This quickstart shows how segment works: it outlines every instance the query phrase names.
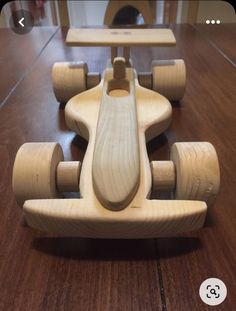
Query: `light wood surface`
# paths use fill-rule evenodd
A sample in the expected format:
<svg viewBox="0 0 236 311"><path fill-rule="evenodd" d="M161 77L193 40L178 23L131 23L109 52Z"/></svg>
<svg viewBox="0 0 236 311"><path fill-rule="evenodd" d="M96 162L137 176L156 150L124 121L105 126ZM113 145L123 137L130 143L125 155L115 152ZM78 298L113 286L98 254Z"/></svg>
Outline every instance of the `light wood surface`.
<svg viewBox="0 0 236 311"><path fill-rule="evenodd" d="M151 166L153 186L153 191L166 191L170 192L174 190L175 196L176 199L189 200L198 200L205 201L208 206L212 205L214 202L220 186L220 172L218 159L216 151L213 145L207 142L183 142L181 143L176 143L171 146L171 161L151 161Z"/></svg>
<svg viewBox="0 0 236 311"><path fill-rule="evenodd" d="M66 41L67 45L72 46L110 46L115 47L122 46L126 47L137 46L174 46L176 43L175 38L171 29L121 29L117 28L111 29L101 29L97 28L93 29L80 28L70 28L67 34Z"/></svg>
<svg viewBox="0 0 236 311"><path fill-rule="evenodd" d="M215 149L212 144L205 142L186 142L182 143L176 143L171 146L171 160L174 162L176 170L176 186L175 195L176 199L200 200L205 201L208 205L212 205L218 192L220 184L220 172L218 158Z"/></svg>
<svg viewBox="0 0 236 311"><path fill-rule="evenodd" d="M63 160L63 152L60 145L56 143L24 143L18 151L15 160L13 169L12 184L13 189L17 202L21 207L26 199L55 198L60 197L57 189L56 178L57 165Z"/></svg>
<svg viewBox="0 0 236 311"><path fill-rule="evenodd" d="M139 72L138 77L140 85L149 89L152 89L160 93L166 97L170 100L177 101L181 100L184 96L186 84L186 70L184 60L178 59L170 59L168 60L158 60L152 61L152 72Z"/></svg>
<svg viewBox="0 0 236 311"><path fill-rule="evenodd" d="M151 172L145 142L165 131L171 122L171 105L165 97L153 91L143 88L138 84L137 75L133 68L126 71L126 75L134 80L138 127L138 147L136 144L136 158L140 157L140 171L135 174L139 176L139 185L135 195L125 209L116 212L106 209L100 202L94 187L94 179L91 173L94 169L94 163L100 155L96 148L97 140L101 130L99 123L102 112L104 85L108 77L113 77L113 69L109 68L105 72L102 80L98 86L74 97L68 102L65 108L65 113L67 124L74 131L89 141L86 154L83 160L79 186L82 199L44 200L27 200L23 208L25 217L29 225L40 230L55 232L69 235L99 238L146 238L170 235L200 228L204 223L207 207L205 203L200 201L149 200L152 183ZM108 185L110 190L113 186L119 192L123 185L119 179L120 184L116 183ZM130 172L129 168L119 167L121 174ZM106 149L110 156L113 160L118 156ZM129 153L125 154L126 150L119 150L126 159ZM114 174L120 174L117 168ZM124 134L122 139L128 139ZM132 82L128 85L132 89ZM116 144L112 148L116 151ZM111 132L106 129L107 134Z"/></svg>
<svg viewBox="0 0 236 311"><path fill-rule="evenodd" d="M167 60L160 60L152 61L152 87L155 91L160 93L164 96L171 100L181 100L184 95L186 83L186 70L184 61L180 59L171 59Z"/></svg>
<svg viewBox="0 0 236 311"><path fill-rule="evenodd" d="M53 65L52 70L52 80L54 93L58 102L65 103L71 98L81 92L86 90L86 75L88 71L87 64L81 61L76 62L58 62Z"/></svg>
<svg viewBox="0 0 236 311"><path fill-rule="evenodd" d="M79 190L79 180L81 163L78 161L66 161L64 162L60 162L57 167L56 181L58 190L61 192L78 192Z"/></svg>
<svg viewBox="0 0 236 311"><path fill-rule="evenodd" d="M56 201L28 200L25 191L26 187L22 190L16 177L16 191L21 201L25 200L24 211L28 224L43 230L42 221L46 221L47 231L66 232L73 235L94 237L128 238L151 237L173 234L184 231L196 229L203 225L206 213L206 205L203 201L211 204L219 188L219 167L217 157L212 145L204 143L191 143L175 144L172 149L171 161L151 163L151 169L147 157L146 142L163 132L170 124L172 110L168 100L178 100L182 98L185 90L186 74L184 60L164 60L152 62L152 76L145 72L141 77L141 83L151 85L155 92L139 86L136 70L129 65L129 47L133 45L173 45L175 41L172 31L168 29L69 29L66 41L69 45L97 45L96 40L100 40L100 45L112 45L111 63L104 72L101 82L90 91L86 91L88 69L86 63L57 63L53 66L52 75L54 91L57 99L62 102L69 100L65 109L67 126L90 142L83 162L79 185L78 184L80 167L79 162L66 164L52 160L55 180L48 182L47 188L53 187L62 192L69 191L80 191L81 199L64 199L60 204ZM150 200L151 189L175 191L176 198L184 200L200 200L195 202ZM124 57L116 57L118 45L124 46ZM37 191L33 191L29 199L47 198L46 193L38 197ZM91 74L90 85L97 83L100 76ZM14 172L15 176L22 174L19 164ZM206 172L212 163L210 176L206 182ZM37 170L30 166L30 176L36 174ZM190 209L190 214L182 209L182 205ZM206 167L201 170L200 166L201 160ZM184 219L187 224L178 227ZM141 226L147 222L145 232ZM148 208L154 209L149 216ZM81 105L87 102L86 109ZM163 212L165 227L163 231ZM54 202L60 207L55 209ZM109 214L108 210L118 213ZM170 207L162 211L165 205ZM23 155L20 160L24 164ZM72 222L75 224L71 232ZM77 205L77 211L73 210Z"/></svg>
<svg viewBox="0 0 236 311"><path fill-rule="evenodd" d="M65 103L71 98L79 93L98 85L101 79L101 76L99 72L88 72L88 68L87 64L82 61L78 61L76 62L57 62L53 64L51 76L52 75L53 90L57 101L61 103Z"/></svg>
<svg viewBox="0 0 236 311"><path fill-rule="evenodd" d="M93 155L93 165L92 170L94 191L104 207L114 210L119 210L124 208L133 198L139 185L140 171L138 132L138 127L136 113L136 104L134 78L134 74L133 69L125 69L125 60L119 58L114 60L114 69L107 69L104 74L101 100L97 125L95 143Z"/></svg>
<svg viewBox="0 0 236 311"><path fill-rule="evenodd" d="M175 189L176 183L176 175L174 163L171 161L153 161L150 163L152 175L152 187L153 191L166 191L171 192Z"/></svg>

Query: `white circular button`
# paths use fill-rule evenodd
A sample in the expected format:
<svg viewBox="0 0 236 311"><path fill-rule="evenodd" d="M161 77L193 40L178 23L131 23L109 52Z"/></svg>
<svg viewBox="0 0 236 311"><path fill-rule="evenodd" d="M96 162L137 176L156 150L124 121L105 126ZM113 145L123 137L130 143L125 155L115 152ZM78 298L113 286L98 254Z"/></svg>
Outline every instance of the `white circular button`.
<svg viewBox="0 0 236 311"><path fill-rule="evenodd" d="M203 302L207 304L213 306L221 304L225 299L227 295L227 289L223 281L217 278L209 278L202 282L202 283L199 289L199 294Z"/></svg>
<svg viewBox="0 0 236 311"><path fill-rule="evenodd" d="M210 24L210 20L206 20L206 24Z"/></svg>
<svg viewBox="0 0 236 311"><path fill-rule="evenodd" d="M215 20L211 20L211 24L215 24Z"/></svg>
<svg viewBox="0 0 236 311"><path fill-rule="evenodd" d="M216 23L219 24L220 24L220 20L216 20Z"/></svg>

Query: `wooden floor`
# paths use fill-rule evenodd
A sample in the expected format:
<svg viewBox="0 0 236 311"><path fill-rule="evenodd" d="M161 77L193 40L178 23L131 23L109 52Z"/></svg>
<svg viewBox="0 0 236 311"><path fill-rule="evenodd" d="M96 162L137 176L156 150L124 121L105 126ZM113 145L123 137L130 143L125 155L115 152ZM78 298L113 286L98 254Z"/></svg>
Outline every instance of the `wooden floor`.
<svg viewBox="0 0 236 311"><path fill-rule="evenodd" d="M177 40L177 48L132 48L133 65L139 70L149 71L152 59L184 58L187 66L187 85L186 94L181 103L173 103L173 122L168 131L148 144L150 159L168 160L171 143L182 141L210 141L218 152L221 170L221 188L215 204L209 211L205 227L197 232L192 232L173 237L149 240L97 240L59 237L36 231L27 227L22 218L22 211L16 204L11 186L12 167L17 150L24 142L38 142L57 141L63 146L66 160L77 159L82 160L86 149L86 141L66 129L63 107L59 106L54 97L51 83L50 70L55 61L83 60L88 62L90 70L103 71L109 55L109 48L77 48L65 47L64 40L67 29L49 28L39 28L26 35L17 35L9 30L0 30L0 62L1 68L0 103L0 310L102 310L131 310L135 311L152 310L184 311L189 310L236 310L236 70L236 48L235 44L236 26L232 25L184 25L172 27ZM216 307L209 307L201 301L198 293L201 282L210 277L216 277L223 280L228 290L228 296L222 304Z"/></svg>

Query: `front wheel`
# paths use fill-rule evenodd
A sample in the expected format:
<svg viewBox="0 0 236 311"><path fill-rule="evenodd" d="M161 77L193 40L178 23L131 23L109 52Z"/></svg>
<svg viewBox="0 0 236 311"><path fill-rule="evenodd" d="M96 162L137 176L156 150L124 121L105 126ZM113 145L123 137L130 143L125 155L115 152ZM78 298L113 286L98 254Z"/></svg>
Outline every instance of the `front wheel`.
<svg viewBox="0 0 236 311"><path fill-rule="evenodd" d="M58 143L25 143L20 148L17 153L14 164L13 171L12 185L14 194L19 205L23 205L25 200L32 199L45 199L56 198L60 196L57 189L57 165L64 159L62 148Z"/></svg>
<svg viewBox="0 0 236 311"><path fill-rule="evenodd" d="M217 154L213 145L207 142L186 142L182 143L176 143L171 146L171 159L174 163L176 172L176 179L175 198L181 200L194 200L205 201L209 206L213 203L218 192L220 183L220 172Z"/></svg>

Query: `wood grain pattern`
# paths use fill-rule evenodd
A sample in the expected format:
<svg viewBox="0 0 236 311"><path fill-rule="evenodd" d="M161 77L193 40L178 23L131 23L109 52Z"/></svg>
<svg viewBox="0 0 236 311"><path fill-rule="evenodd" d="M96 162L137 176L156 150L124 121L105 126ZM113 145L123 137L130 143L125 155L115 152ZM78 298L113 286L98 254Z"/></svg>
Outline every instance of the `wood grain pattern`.
<svg viewBox="0 0 236 311"><path fill-rule="evenodd" d="M119 46L129 47L134 46L174 46L176 43L174 36L170 29L121 29L117 28L111 29L75 29L71 28L73 29L69 29L66 40L67 45L72 46L110 46L114 47Z"/></svg>
<svg viewBox="0 0 236 311"><path fill-rule="evenodd" d="M236 224L235 211L235 179L234 175L236 162L234 157L236 144L235 111L234 99L236 95L235 85L235 69L231 63L194 28L188 25L184 26L174 25L176 41L181 42L177 51L184 57L188 71L188 77L185 96L181 102L181 106L176 105L173 111L173 118L171 130L167 132L168 144L178 141L205 141L206 137L216 148L221 166L221 189L213 208L210 208L206 223L206 228L192 234L186 234L170 239L157 240L158 253L161 258L161 266L163 286L165 290L165 305L167 310L183 310L187 308L195 310L211 310L212 307L205 305L199 298L198 290L202 281L210 277L218 277L224 281L228 290L227 299L216 308L221 311L234 309L236 304L234 292L236 289L235 285L236 265L235 258L236 250L235 243L236 239L235 228ZM161 160L170 150L162 143L159 149L159 154L153 152L153 159ZM225 50L232 44L230 42L225 44ZM163 58L165 50L158 56ZM235 30L235 26L232 26L232 34ZM229 134L232 140L228 140ZM170 58L174 55L170 53Z"/></svg>
<svg viewBox="0 0 236 311"><path fill-rule="evenodd" d="M83 161L80 179L80 187L81 199L45 200L28 200L23 204L24 215L29 225L40 230L75 236L99 238L148 238L160 236L166 236L177 233L200 228L204 223L207 207L203 201L173 201L149 200L152 182L150 168L145 145L146 141L166 130L170 124L171 114L171 106L166 98L155 92L139 86L136 74L132 68L126 70L126 80L113 80L113 69L107 69L99 86L73 97L67 104L65 108L66 121L69 127L90 141ZM122 82L126 82L130 82L128 88L131 95L136 97L127 102L126 96L124 102L120 96L115 105L105 97L108 91L110 82L114 82L115 89ZM124 201L127 207L121 211L115 213L103 208L115 209L123 207ZM119 123L111 117L114 113ZM124 108L125 104L128 108L128 116ZM117 108L121 109L121 120ZM109 136L104 140L104 132ZM137 109L137 122L135 115L135 109ZM109 145L103 149L104 142ZM122 152L118 152L114 145ZM124 123L128 117L129 122ZM121 123L121 130L118 124ZM138 139L134 136L138 134ZM116 110L112 113L112 109Z"/></svg>
<svg viewBox="0 0 236 311"><path fill-rule="evenodd" d="M157 191L166 191L171 192L175 190L176 184L176 171L174 163L171 161L152 161L150 164L152 175L152 188L154 192Z"/></svg>
<svg viewBox="0 0 236 311"><path fill-rule="evenodd" d="M79 180L81 164L79 161L64 161L59 163L57 167L56 178L56 183L57 187L60 192L78 192L79 190Z"/></svg>
<svg viewBox="0 0 236 311"><path fill-rule="evenodd" d="M59 197L56 180L57 167L60 162L63 161L63 152L59 144L55 143L26 143L21 146L16 155L16 158L14 163L12 179L12 186L18 203L21 207L26 199L31 199L55 198Z"/></svg>
<svg viewBox="0 0 236 311"><path fill-rule="evenodd" d="M186 83L186 70L184 61L181 59L170 59L166 60L158 60L152 62L152 89L158 92L170 100L181 100L184 95Z"/></svg>
<svg viewBox="0 0 236 311"><path fill-rule="evenodd" d="M222 56L229 60L235 67L236 65L236 52L235 54L236 46L235 40L236 34L236 30L234 26L234 24L228 23L223 24L223 23L219 25L215 24L216 25L208 24L210 25L204 24L194 24L195 29L200 32L201 35L222 54Z"/></svg>
<svg viewBox="0 0 236 311"><path fill-rule="evenodd" d="M159 292L158 271L156 260L155 241L114 241L62 238L57 235L44 234L30 229L24 226L22 220L22 210L16 205L11 186L11 178L14 159L18 149L25 141L58 141L62 146L66 160L82 160L86 149L86 142L72 133L66 128L63 109L59 109L53 93L50 74L53 63L59 60L63 61L83 59L89 62L91 70L98 71L104 70L109 54L109 49L86 49L76 50L64 47L63 29L43 52L33 68L11 96L1 110L0 117L0 135L1 139L0 150L0 213L0 230L1 234L0 245L1 268L0 273L0 295L1 307L5 310L46 310L81 309L93 310L97 308L108 310L121 308L126 311L131 308L143 310L155 309L162 310L162 304ZM9 66L5 62L5 70ZM15 52L14 57L19 57Z"/></svg>
<svg viewBox="0 0 236 311"><path fill-rule="evenodd" d="M178 44L174 49L133 48L132 53L132 60L137 71L150 71L152 59L185 58L188 76L185 96L179 105L174 102L172 124L167 132L148 143L148 155L150 160L165 160L169 158L169 146L178 141L210 141L216 148L221 166L221 188L214 207L209 210L205 228L193 233L182 234L177 237L161 238L154 240L96 240L72 238L63 238L54 234L47 234L22 226L22 211L15 202L11 186L12 167L17 150L25 141L58 141L62 146L66 160L82 160L86 149L86 141L67 130L65 125L63 109L59 109L52 90L50 73L52 64L57 61L87 61L91 70L101 72L105 67L111 51L107 48L71 48L63 46L66 30L59 31L40 55L35 64L8 99L0 114L0 235L0 293L1 309L6 310L96 310L153 310L184 311L190 309L198 311L213 310L200 300L198 292L201 282L209 277L220 277L225 283L228 290L227 298L223 304L216 307L218 311L235 310L235 302L236 249L235 184L236 151L235 118L236 112L235 67L204 37L204 29L201 33L190 25L172 25ZM220 45L227 56L233 47L235 25L228 25L225 34L223 29L224 25L218 25L226 39ZM4 62L1 66L2 72L9 73L10 62ZM11 59L13 63L19 60L19 53L12 52ZM12 75L4 74L4 83L10 81ZM22 35L18 46L24 52ZM4 44L0 54L5 53Z"/></svg>
<svg viewBox="0 0 236 311"><path fill-rule="evenodd" d="M114 210L119 210L125 208L135 195L139 185L140 173L139 147L138 136L138 126L136 112L136 104L134 78L134 73L133 69L124 69L124 76L117 76L116 71L120 69L115 67L117 63L115 58L114 65L114 69L107 69L103 75L103 81L101 101L99 111L99 117L97 122L96 135L93 156L92 174L93 176L93 186L96 194L104 207Z"/></svg>
<svg viewBox="0 0 236 311"><path fill-rule="evenodd" d="M50 40L56 32L57 28L53 27L47 29L38 27L35 28L29 33L23 36L16 34L10 29L0 28L0 46L2 47L1 51L1 73L2 77L7 77L7 79L1 79L0 88L0 106L4 104L7 97L17 87L17 83L25 77L32 66L39 56L41 51L45 48ZM17 50L18 58L14 57ZM2 66L2 65L8 62L8 66ZM18 48L23 46L25 48ZM27 49L27 53L25 52Z"/></svg>
<svg viewBox="0 0 236 311"><path fill-rule="evenodd" d="M205 142L187 142L183 143L176 143L171 146L171 153L170 157L175 166L176 172L176 182L175 197L178 199L182 199L201 200L206 202L208 206L212 205L218 192L220 184L220 170L217 155L214 147L212 144Z"/></svg>
<svg viewBox="0 0 236 311"><path fill-rule="evenodd" d="M182 99L184 95L186 86L186 69L185 65L184 60L180 59L169 59L167 60L156 60L152 61L151 66L152 72L139 72L138 77L140 85L149 89L152 89L161 94L167 98L172 101L178 101Z"/></svg>
<svg viewBox="0 0 236 311"><path fill-rule="evenodd" d="M58 102L62 103L67 103L68 100L79 93L85 91L87 86L86 77L88 70L87 64L81 61L76 62L57 62L53 65L52 70L52 81L54 93Z"/></svg>

